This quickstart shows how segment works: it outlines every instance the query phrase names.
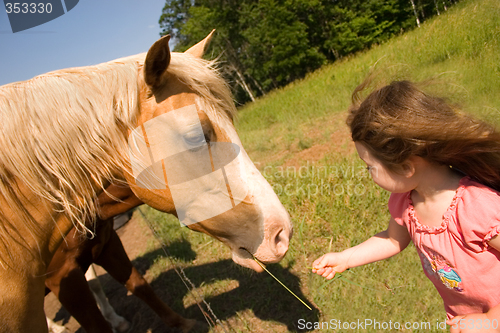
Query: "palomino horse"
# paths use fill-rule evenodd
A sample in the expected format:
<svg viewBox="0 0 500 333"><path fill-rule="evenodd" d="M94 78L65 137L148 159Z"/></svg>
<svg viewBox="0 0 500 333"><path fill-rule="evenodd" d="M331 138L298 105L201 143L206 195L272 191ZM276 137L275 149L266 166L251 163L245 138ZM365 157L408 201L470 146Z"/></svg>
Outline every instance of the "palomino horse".
<svg viewBox="0 0 500 333"><path fill-rule="evenodd" d="M169 37L163 37L151 46L147 53L120 59L99 65L51 72L26 81L0 86L0 332L48 332L43 307L47 269L55 252L71 229L75 226L82 231L91 229L97 215L97 197L110 184L126 183L140 200L156 209L177 215L182 223L191 229L209 234L229 246L235 263L260 271L260 267L247 251L264 263L281 261L287 250L292 230L289 216L270 186L251 162L243 148L232 123L235 107L228 88L209 63L198 58L205 50L206 41L202 41L186 53L171 53L168 45Z"/></svg>

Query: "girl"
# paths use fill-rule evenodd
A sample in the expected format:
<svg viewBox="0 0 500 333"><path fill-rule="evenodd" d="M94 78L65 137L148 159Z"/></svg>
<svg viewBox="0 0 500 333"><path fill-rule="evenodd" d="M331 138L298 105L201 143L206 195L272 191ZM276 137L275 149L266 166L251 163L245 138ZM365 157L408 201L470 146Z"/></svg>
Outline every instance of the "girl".
<svg viewBox="0 0 500 333"><path fill-rule="evenodd" d="M402 251L412 240L417 248L425 274L434 284L443 299L452 332L471 332L481 328L481 333L495 328L500 331L500 290L498 283L500 276L500 233L500 185L500 134L491 126L461 113L442 99L428 95L411 82L399 81L372 92L363 102L359 102L359 94L364 88L364 84L356 88L347 121L359 156L365 163L375 183L392 193L388 205L391 216L387 230L376 235L359 245L338 253L328 253L314 261L312 271L328 279L333 278L336 272L388 258Z"/></svg>

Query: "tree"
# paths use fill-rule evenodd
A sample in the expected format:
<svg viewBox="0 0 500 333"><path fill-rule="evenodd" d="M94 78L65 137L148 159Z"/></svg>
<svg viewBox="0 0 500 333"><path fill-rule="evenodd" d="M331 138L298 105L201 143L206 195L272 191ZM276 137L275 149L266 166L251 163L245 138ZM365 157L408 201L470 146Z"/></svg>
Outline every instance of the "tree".
<svg viewBox="0 0 500 333"><path fill-rule="evenodd" d="M161 34L171 33L176 44L175 51L183 51L205 37L213 29L218 30L211 43L212 57L217 56L221 66L221 70L231 84L236 100L243 103L276 88L283 86L305 75L328 61L334 61L342 57L367 48L374 44L381 43L396 35L413 28L423 20L439 12L439 2L435 0L226 0L166 0L160 20Z"/></svg>
<svg viewBox="0 0 500 333"><path fill-rule="evenodd" d="M239 7L247 1L211 0L186 1L187 5L179 5L177 0L167 0L159 23L162 28L162 35L171 33L177 42L175 51L184 51L206 36L214 27L217 31L211 43L212 54L216 55L222 65L221 70L230 82L235 82L233 89L238 101L255 100L255 90L260 91L257 81L245 74L246 69L240 59L246 43L241 34ZM182 29L176 27L181 25Z"/></svg>
<svg viewBox="0 0 500 333"><path fill-rule="evenodd" d="M358 0L346 1L341 1L329 2L325 1L319 12L313 16L320 17L322 36L315 41L321 43L321 51L331 60L335 60L344 56L364 49L369 47L373 44L380 43L412 27L411 17L411 13L403 1L399 0L366 0L362 1Z"/></svg>
<svg viewBox="0 0 500 333"><path fill-rule="evenodd" d="M163 36L169 34L170 34L175 43L180 45L189 43L189 37L181 33L183 27L188 20L188 12L191 5L191 0L168 0L165 5L162 11L162 14L159 21L162 30L159 35Z"/></svg>
<svg viewBox="0 0 500 333"><path fill-rule="evenodd" d="M246 73L255 78L262 86L265 91L283 86L299 78L303 77L306 73L319 67L325 62L325 56L309 43L307 29L307 25L299 20L296 14L291 9L291 1L262 0L257 3L247 4L241 9L242 35L248 43L242 60L247 69Z"/></svg>
<svg viewBox="0 0 500 333"><path fill-rule="evenodd" d="M248 0L238 1L224 0L220 1L208 0L198 0L193 2L180 0L167 0L160 21L163 35L170 33L176 41L176 51L184 51L214 28L218 31L212 42L212 52L218 56L222 64L222 70L231 81L237 84L233 86L237 100L254 100L256 95L261 95L270 90L284 85L303 76L309 71L317 68L324 63L325 57L309 44L307 37L307 26L299 21L293 11L288 10L286 2L273 0L257 1Z"/></svg>

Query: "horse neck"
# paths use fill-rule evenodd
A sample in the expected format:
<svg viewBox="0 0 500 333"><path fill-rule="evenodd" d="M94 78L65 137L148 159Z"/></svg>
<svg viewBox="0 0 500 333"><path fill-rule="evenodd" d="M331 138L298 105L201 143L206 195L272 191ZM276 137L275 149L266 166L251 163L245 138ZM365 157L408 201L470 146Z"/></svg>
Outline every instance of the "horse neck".
<svg viewBox="0 0 500 333"><path fill-rule="evenodd" d="M95 198L113 180L123 180L122 168L126 163L126 131L138 113L137 64L121 64L87 69L73 69L45 75L26 82L0 87L0 117L13 122L8 126L0 126L0 141L3 147L0 157L0 175L2 179L0 186L0 217L7 227L0 227L0 250L19 245L34 255L40 255L44 258L50 257L74 223L79 223L80 230L86 228L84 218L95 217Z"/></svg>

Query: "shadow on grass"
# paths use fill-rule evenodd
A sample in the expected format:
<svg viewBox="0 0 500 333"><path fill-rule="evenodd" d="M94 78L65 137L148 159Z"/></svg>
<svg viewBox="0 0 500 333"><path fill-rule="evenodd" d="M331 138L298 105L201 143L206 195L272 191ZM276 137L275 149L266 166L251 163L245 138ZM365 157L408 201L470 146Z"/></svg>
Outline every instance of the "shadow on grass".
<svg viewBox="0 0 500 333"><path fill-rule="evenodd" d="M212 263L189 267L184 269L186 275L196 287L205 286L212 296L206 296L205 300L220 320L225 320L238 315L235 313L250 309L257 318L266 321L278 322L286 325L289 331L298 331L298 320L303 319L307 321L318 321L319 311L311 305L300 291L300 279L279 265L268 265L268 270L310 306L313 310L308 310L303 304L287 291L267 273L257 274L236 266L231 260L227 259ZM165 289L166 282L176 278L180 289L182 283L173 270L169 270L161 274L152 284L155 290ZM217 288L221 280L229 280L238 282L235 288L225 292L219 293ZM201 311L195 303L186 309L186 313L194 316ZM178 297L183 298L186 294L185 289Z"/></svg>
<svg viewBox="0 0 500 333"><path fill-rule="evenodd" d="M314 309L309 311L305 306L265 272L258 274L236 265L229 258L216 262L184 268L185 274L195 286L203 289L201 293L205 293L205 300L210 306L217 318L223 321L229 319L233 327L239 331L245 331L245 323L242 322L237 313L249 309L259 320L274 322L284 324L290 332L304 332L308 330L298 330L298 322L300 318L310 322L317 322L319 317L319 311L312 306L300 291L300 281L298 277L279 265L268 265L268 269L282 282L310 306ZM163 323L149 307L134 296L128 295L126 289L107 274L100 277L101 282L111 304L119 315L123 316L133 324L129 332L140 333L152 332L150 333L170 332ZM187 318L192 318L206 324L206 321L197 304L190 305L186 308L183 302L184 297L190 294L174 269L170 269L162 273L150 283L159 297L175 311ZM170 244L167 249L171 255L184 260L194 260L195 254L187 241L181 240ZM143 275L158 258L164 257L163 249L158 249L135 259L132 263L138 270ZM61 309L56 317L56 321L64 318L69 315L65 310ZM194 331L196 332L209 332L207 328ZM225 325L226 329L231 333L232 328ZM79 329L76 333L84 333L84 329ZM232 287L230 291L222 291Z"/></svg>

